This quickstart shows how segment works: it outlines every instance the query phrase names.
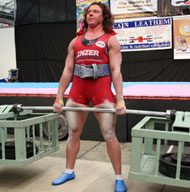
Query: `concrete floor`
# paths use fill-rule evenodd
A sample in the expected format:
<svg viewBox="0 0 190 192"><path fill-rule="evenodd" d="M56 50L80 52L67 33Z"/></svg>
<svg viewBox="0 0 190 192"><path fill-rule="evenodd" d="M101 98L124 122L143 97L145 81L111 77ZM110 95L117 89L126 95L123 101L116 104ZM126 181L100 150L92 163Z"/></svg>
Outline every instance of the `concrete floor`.
<svg viewBox="0 0 190 192"><path fill-rule="evenodd" d="M0 166L0 192L114 192L114 173L107 154L105 142L93 141L81 141L81 149L78 155L75 170L76 175L76 179L68 182L62 185L56 186L52 186L51 183L56 177L60 176L65 168L65 152L66 140L59 143L60 150L52 154L27 166L23 167L16 167ZM129 180L128 176L130 160L131 143L121 143L122 155L122 161L123 175L128 188L128 192L189 192L190 188L184 188L151 183L145 182L140 182Z"/></svg>

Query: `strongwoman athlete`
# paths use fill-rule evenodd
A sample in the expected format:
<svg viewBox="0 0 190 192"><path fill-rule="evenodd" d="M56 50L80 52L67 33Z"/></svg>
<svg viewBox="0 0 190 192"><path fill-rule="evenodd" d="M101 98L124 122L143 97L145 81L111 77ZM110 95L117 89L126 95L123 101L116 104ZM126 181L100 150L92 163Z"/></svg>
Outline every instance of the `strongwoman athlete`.
<svg viewBox="0 0 190 192"><path fill-rule="evenodd" d="M75 107L87 107L90 101L93 103L94 107L103 108L116 108L117 116L125 113L126 109L123 97L122 76L120 71L122 58L118 41L116 40L115 33L112 29L113 23L113 18L109 10L105 4L94 2L84 12L84 23L83 30L78 33L78 36L71 41L68 48L68 52L63 73L60 80L57 97L53 106L55 112L60 112L64 104L63 101L63 95L73 77L72 87L70 91L66 106ZM102 113L94 112L95 115L99 123L100 128L107 145L107 151L111 161L115 174L115 192L126 192L126 188L121 171L121 154L120 145L116 137L115 132L116 115L112 113ZM69 135L66 150L66 169L62 175L52 182L53 185L58 185L75 178L74 166L80 147L80 137L88 112L81 112L66 112L69 129ZM113 82L116 94L116 102L111 89L111 82Z"/></svg>

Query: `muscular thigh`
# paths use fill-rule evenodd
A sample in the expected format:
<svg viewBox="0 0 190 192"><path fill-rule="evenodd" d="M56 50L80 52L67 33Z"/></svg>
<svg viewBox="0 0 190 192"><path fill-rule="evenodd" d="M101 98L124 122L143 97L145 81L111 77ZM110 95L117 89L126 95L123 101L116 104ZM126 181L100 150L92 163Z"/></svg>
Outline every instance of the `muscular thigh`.
<svg viewBox="0 0 190 192"><path fill-rule="evenodd" d="M67 122L68 120L69 131L82 131L83 126L85 122L86 118L88 114L88 112L83 112L71 111L67 111L66 114ZM86 107L86 105L76 103L70 99L69 99L66 104L66 107Z"/></svg>
<svg viewBox="0 0 190 192"><path fill-rule="evenodd" d="M114 136L115 136L115 131L116 115L113 113L97 113L99 112L95 113L95 115L99 123L102 134L106 140L106 138L110 138ZM96 106L96 107L101 108L114 108L115 103L110 103L109 101L105 101L105 102L101 104Z"/></svg>

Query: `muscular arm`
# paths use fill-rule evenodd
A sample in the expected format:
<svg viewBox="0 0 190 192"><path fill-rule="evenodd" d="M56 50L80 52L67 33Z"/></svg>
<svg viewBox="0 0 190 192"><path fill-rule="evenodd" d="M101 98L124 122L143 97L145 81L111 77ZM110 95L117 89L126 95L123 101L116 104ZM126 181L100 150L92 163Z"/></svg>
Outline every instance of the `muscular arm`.
<svg viewBox="0 0 190 192"><path fill-rule="evenodd" d="M109 40L109 55L110 69L111 71L113 84L116 92L116 96L117 102L123 99L123 81L121 73L121 66L122 58L120 50L120 46L117 40L113 35Z"/></svg>
<svg viewBox="0 0 190 192"><path fill-rule="evenodd" d="M65 61L65 66L62 75L60 79L59 86L57 94L57 98L53 106L55 112L61 112L62 110L62 106L64 105L62 100L65 92L68 86L72 79L74 68L74 49L75 37L70 43L68 47L68 54Z"/></svg>
<svg viewBox="0 0 190 192"><path fill-rule="evenodd" d="M124 105L123 94L123 81L121 72L121 68L122 56L120 51L120 47L119 43L114 35L109 40L108 44L109 48L109 55L110 69L111 71L113 84L116 92L116 103L123 103ZM125 110L125 106L120 106L118 110L118 112L119 114L123 114ZM117 111L117 107L116 105L116 109Z"/></svg>
<svg viewBox="0 0 190 192"><path fill-rule="evenodd" d="M59 86L57 94L57 98L62 99L65 91L66 91L67 88L72 79L74 68L74 47L75 39L73 39L70 43L68 47L68 54L66 58L65 65L62 75L60 79Z"/></svg>

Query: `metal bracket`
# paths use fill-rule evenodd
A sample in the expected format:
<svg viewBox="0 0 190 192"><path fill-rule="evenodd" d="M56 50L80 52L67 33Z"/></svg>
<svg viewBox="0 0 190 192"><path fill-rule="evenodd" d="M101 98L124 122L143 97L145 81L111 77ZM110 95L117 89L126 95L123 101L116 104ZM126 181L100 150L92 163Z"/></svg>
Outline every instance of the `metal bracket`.
<svg viewBox="0 0 190 192"><path fill-rule="evenodd" d="M1 105L0 108L0 114L4 114L10 112L12 110L13 106L14 105Z"/></svg>
<svg viewBox="0 0 190 192"><path fill-rule="evenodd" d="M176 117L172 127L172 131L187 132L189 133L190 131L190 112L177 111L176 113Z"/></svg>

